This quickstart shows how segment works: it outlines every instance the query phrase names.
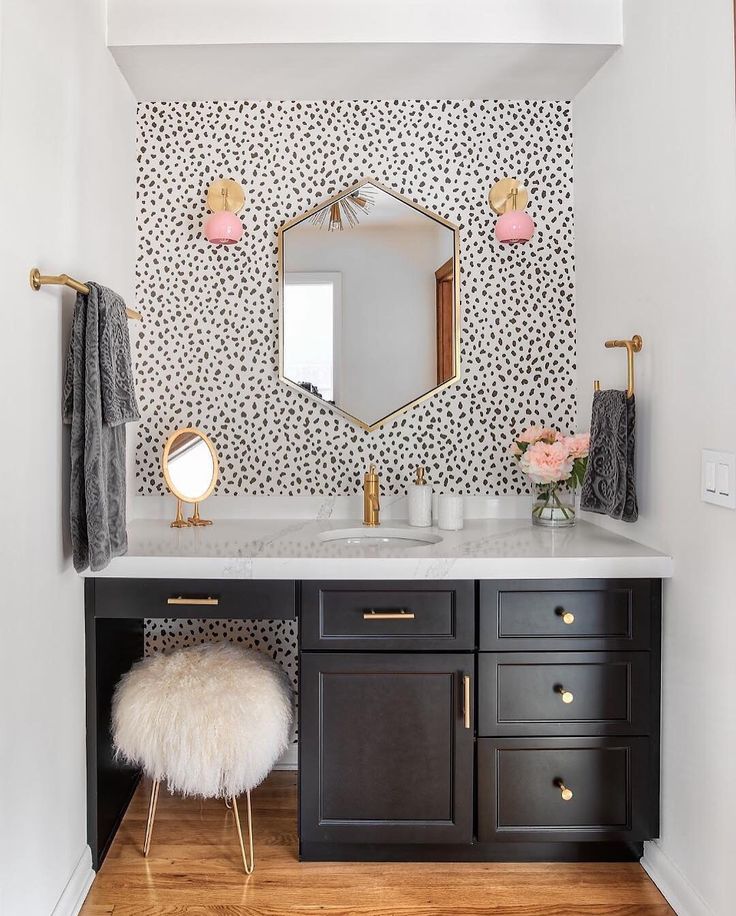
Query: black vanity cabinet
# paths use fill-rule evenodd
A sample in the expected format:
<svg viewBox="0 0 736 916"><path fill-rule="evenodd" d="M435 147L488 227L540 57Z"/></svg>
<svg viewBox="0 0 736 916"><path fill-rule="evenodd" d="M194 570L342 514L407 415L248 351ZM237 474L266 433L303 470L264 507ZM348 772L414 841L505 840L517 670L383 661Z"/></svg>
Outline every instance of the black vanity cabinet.
<svg viewBox="0 0 736 916"><path fill-rule="evenodd" d="M659 775L660 583L656 580L542 580L489 582L303 582L301 586L300 637L300 854L303 859L456 860L629 860L641 857L643 841L658 835Z"/></svg>
<svg viewBox="0 0 736 916"><path fill-rule="evenodd" d="M477 840L500 849L522 845L578 857L601 857L605 842L618 855L641 856L642 841L657 837L659 800L660 584L657 580L556 580L479 582L479 603L477 777Z"/></svg>
<svg viewBox="0 0 736 916"><path fill-rule="evenodd" d="M351 844L397 844L471 844L473 836L474 740L472 698L475 675L475 588L473 582L421 583L303 582L300 621L300 836L302 858L343 857L353 855Z"/></svg>
<svg viewBox="0 0 736 916"><path fill-rule="evenodd" d="M117 758L113 750L111 724L113 694L118 681L145 653L144 620L178 617L195 620L224 618L238 620L294 620L297 612L297 582L285 580L214 579L147 579L92 577L85 579L86 703L87 723L87 832L94 868L99 868L113 839L140 778L140 771Z"/></svg>
<svg viewBox="0 0 736 916"><path fill-rule="evenodd" d="M86 579L87 711L89 841L97 868L115 834L140 774L115 758L110 740L111 701L116 682L144 652L144 618L299 619L299 855L306 860L580 861L635 860L642 855L643 841L658 836L661 581L655 579L342 581L106 579Z"/></svg>

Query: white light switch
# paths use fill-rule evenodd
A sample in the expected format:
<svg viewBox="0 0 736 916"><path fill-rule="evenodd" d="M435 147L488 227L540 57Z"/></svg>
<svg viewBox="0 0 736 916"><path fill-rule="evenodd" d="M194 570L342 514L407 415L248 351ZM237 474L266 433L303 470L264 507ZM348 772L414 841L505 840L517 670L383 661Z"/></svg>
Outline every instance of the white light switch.
<svg viewBox="0 0 736 916"><path fill-rule="evenodd" d="M701 464L701 497L703 501L732 509L736 508L736 454L703 449Z"/></svg>

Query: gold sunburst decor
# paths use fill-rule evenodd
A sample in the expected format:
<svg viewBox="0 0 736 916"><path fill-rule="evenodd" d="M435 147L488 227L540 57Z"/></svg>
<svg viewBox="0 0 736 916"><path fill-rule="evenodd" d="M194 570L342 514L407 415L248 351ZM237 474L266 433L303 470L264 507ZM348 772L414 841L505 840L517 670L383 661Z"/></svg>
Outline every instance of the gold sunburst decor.
<svg viewBox="0 0 736 916"><path fill-rule="evenodd" d="M372 208L375 202L373 192L365 188L361 188L341 198L314 214L308 221L319 228L325 228L329 231L342 230L346 227L350 228L358 225L360 218Z"/></svg>

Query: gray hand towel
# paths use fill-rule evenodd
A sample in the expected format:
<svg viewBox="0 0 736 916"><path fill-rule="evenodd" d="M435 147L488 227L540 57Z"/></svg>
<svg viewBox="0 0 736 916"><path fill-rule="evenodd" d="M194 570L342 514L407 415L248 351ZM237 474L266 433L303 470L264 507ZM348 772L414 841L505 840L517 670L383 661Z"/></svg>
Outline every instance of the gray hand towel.
<svg viewBox="0 0 736 916"><path fill-rule="evenodd" d="M71 462L70 517L74 568L80 573L89 565L94 572L103 569L112 558L127 552L125 423L140 419L136 402L125 303L114 291L89 282L89 295L77 294L64 383L63 421L71 426L70 455Z"/></svg>
<svg viewBox="0 0 736 916"><path fill-rule="evenodd" d="M634 463L635 441L635 405L634 396L628 398L625 391L607 390L594 393L591 424L591 436L588 462L581 492L581 508L628 522L635 522L638 517Z"/></svg>

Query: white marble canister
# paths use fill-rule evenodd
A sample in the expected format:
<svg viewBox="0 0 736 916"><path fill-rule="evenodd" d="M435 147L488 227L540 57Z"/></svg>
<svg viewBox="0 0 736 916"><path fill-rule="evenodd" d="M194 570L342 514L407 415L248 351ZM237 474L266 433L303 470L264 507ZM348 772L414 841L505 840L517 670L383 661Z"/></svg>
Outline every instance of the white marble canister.
<svg viewBox="0 0 736 916"><path fill-rule="evenodd" d="M463 497L458 495L440 494L437 501L438 528L445 530L458 530L462 529L464 524L463 503Z"/></svg>

